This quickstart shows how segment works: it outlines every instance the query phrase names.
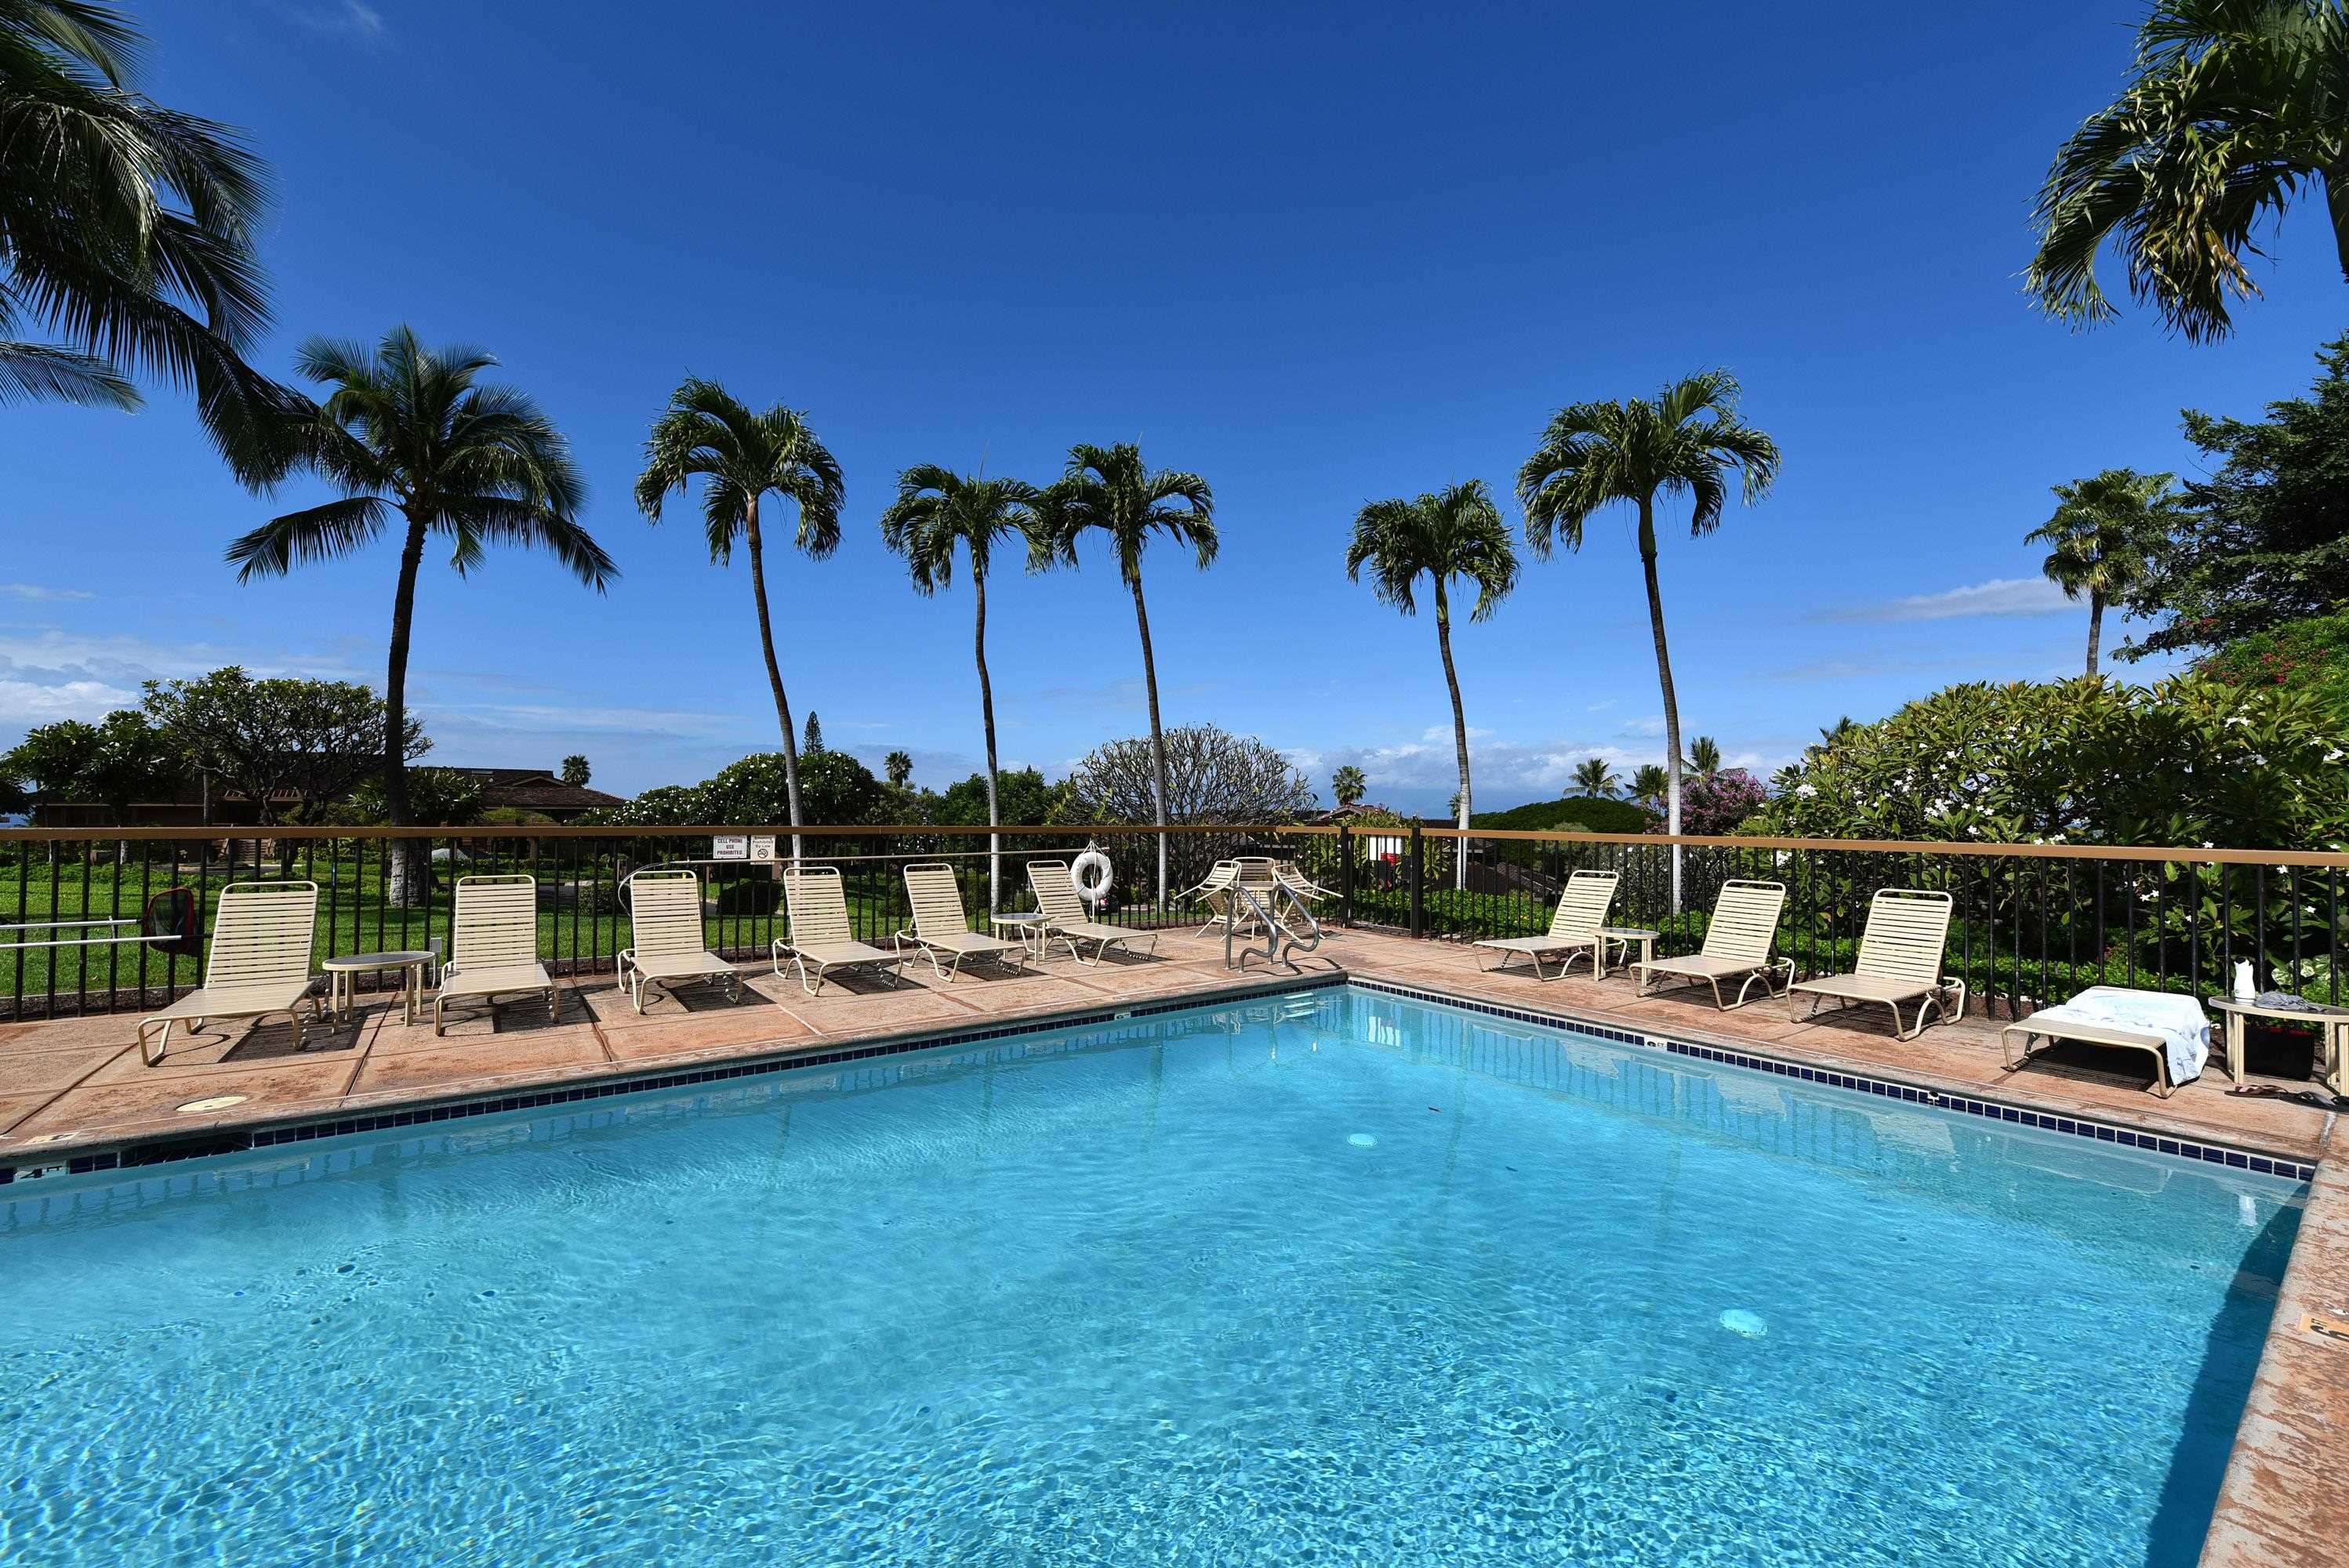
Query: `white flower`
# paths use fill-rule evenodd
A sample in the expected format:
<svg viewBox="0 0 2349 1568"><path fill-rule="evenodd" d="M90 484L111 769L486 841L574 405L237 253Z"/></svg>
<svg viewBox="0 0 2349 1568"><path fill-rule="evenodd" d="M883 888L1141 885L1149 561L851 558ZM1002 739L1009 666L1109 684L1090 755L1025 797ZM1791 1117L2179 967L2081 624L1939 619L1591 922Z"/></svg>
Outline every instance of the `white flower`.
<svg viewBox="0 0 2349 1568"><path fill-rule="evenodd" d="M1816 796L1817 791L1815 786L1805 783L1798 786L1795 792L1798 797L1808 799Z"/></svg>
<svg viewBox="0 0 2349 1568"><path fill-rule="evenodd" d="M2323 760L2328 764L2336 762L2342 759L2345 754L2342 749L2336 748L2328 751Z"/></svg>
<svg viewBox="0 0 2349 1568"><path fill-rule="evenodd" d="M2248 727L2250 722L2246 717L2239 715L2230 717L2225 720L2226 725L2234 726Z"/></svg>

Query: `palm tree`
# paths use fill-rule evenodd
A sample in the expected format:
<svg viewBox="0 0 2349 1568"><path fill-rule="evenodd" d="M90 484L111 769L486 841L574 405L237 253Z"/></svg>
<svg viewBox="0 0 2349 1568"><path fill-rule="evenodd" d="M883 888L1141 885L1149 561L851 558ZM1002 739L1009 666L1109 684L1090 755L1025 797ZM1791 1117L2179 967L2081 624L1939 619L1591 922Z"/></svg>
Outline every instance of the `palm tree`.
<svg viewBox="0 0 2349 1568"><path fill-rule="evenodd" d="M2109 239L2119 242L2134 298L2155 304L2170 328L2197 342L2230 332L2228 300L2257 294L2243 257L2259 255L2257 231L2275 225L2303 185L2323 190L2342 273L2349 277L2349 13L2339 0L2158 0L2139 27L2134 77L2116 100L2084 121L2058 152L2036 203L2039 245L2025 274L2025 288L2049 313L2079 325L2107 319L2117 314L2094 276L2095 257Z"/></svg>
<svg viewBox="0 0 2349 1568"><path fill-rule="evenodd" d="M1076 538L1089 528L1102 531L1117 555L1121 574L1133 597L1141 645L1152 745L1154 804L1157 827L1157 899L1163 906L1168 893L1167 767L1154 656L1141 574L1142 556L1152 534L1160 532L1192 548L1199 570L1212 564L1218 547L1210 487L1201 476L1185 471L1147 469L1134 443L1122 443L1107 448L1084 444L1071 448L1062 478L1041 497L1041 508L1051 527L1054 556L1074 564Z"/></svg>
<svg viewBox="0 0 2349 1568"><path fill-rule="evenodd" d="M388 822L410 822L406 761L406 680L417 579L428 535L450 542L450 563L461 577L481 562L491 542L548 550L584 583L602 593L618 570L576 518L585 492L565 441L533 399L517 388L478 379L495 358L471 346L425 346L406 325L392 328L373 350L357 342L313 336L295 354L301 375L332 389L296 435L298 463L341 492L337 500L274 518L234 541L226 551L242 581L285 574L297 564L346 558L375 541L396 516L403 535L388 658L383 787ZM393 898L405 899L413 882L404 855L392 859Z"/></svg>
<svg viewBox="0 0 2349 1568"><path fill-rule="evenodd" d="M982 717L989 833L989 912L999 909L1000 827L997 731L986 653L986 583L994 547L1015 536L1023 543L1031 566L1050 561L1056 545L1039 511L1040 493L1036 487L1018 480L960 476L939 465L925 464L905 469L899 475L896 500L884 511L880 526L887 546L906 560L915 590L926 597L949 584L957 546L968 555L975 605L974 645Z"/></svg>
<svg viewBox="0 0 2349 1568"><path fill-rule="evenodd" d="M1659 764L1642 764L1635 769L1629 790L1631 799L1652 807L1660 806L1668 790L1669 779L1666 769Z"/></svg>
<svg viewBox="0 0 2349 1568"><path fill-rule="evenodd" d="M1574 774L1574 782L1577 791L1583 796L1594 798L1612 798L1620 781L1613 769L1604 758L1594 757L1577 766Z"/></svg>
<svg viewBox="0 0 2349 1568"><path fill-rule="evenodd" d="M1701 777L1708 778L1716 775L1723 769L1723 756L1718 743L1713 737L1698 736L1692 740L1685 766Z"/></svg>
<svg viewBox="0 0 2349 1568"><path fill-rule="evenodd" d="M1355 765L1342 765L1333 771L1331 778L1331 789L1337 805L1341 808L1357 804L1366 792L1367 781L1363 771Z"/></svg>
<svg viewBox="0 0 2349 1568"><path fill-rule="evenodd" d="M775 650L765 577L761 502L770 492L793 504L798 514L793 545L812 559L823 560L838 546L844 488L839 464L808 426L803 414L779 405L756 414L715 382L689 376L677 389L647 437L643 469L635 484L635 501L651 521L659 522L665 496L700 476L707 542L713 563L728 564L738 537L746 549L762 654L783 747L788 815L794 830L803 823L799 758L790 707ZM801 837L793 831L792 857L801 855Z"/></svg>
<svg viewBox="0 0 2349 1568"><path fill-rule="evenodd" d="M0 401L56 400L129 411L141 404L132 377L142 372L193 391L202 426L242 480L263 484L285 471L285 418L300 405L243 361L268 327L266 292L255 249L270 200L268 168L235 129L160 107L135 88L141 34L116 8L85 0L0 0ZM19 338L27 330L63 338L63 343Z"/></svg>
<svg viewBox="0 0 2349 1568"><path fill-rule="evenodd" d="M1725 503L1728 474L1737 473L1744 501L1751 505L1767 493L1781 463L1779 449L1768 435L1744 423L1737 411L1740 386L1728 372L1715 368L1665 386L1656 398L1575 404L1561 409L1549 422L1539 447L1519 470L1518 494L1526 514L1526 539L1537 557L1547 558L1557 540L1578 552L1587 518L1609 502L1630 502L1638 510L1638 536L1663 704L1668 775L1667 831L1680 832L1682 752L1658 573L1654 511L1658 496L1685 494L1692 498L1691 537L1702 537L1718 528ZM1674 846L1672 903L1679 908L1681 856Z"/></svg>
<svg viewBox="0 0 2349 1568"><path fill-rule="evenodd" d="M2098 673L2102 615L2109 603L2126 597L2146 575L2151 553L2188 521L2189 513L2172 489L2173 474L2143 475L2126 468L2106 469L2092 478L2053 488L2059 505L2048 521L2026 536L2026 542L2052 546L2042 569L2071 599L2087 598L2090 614L2085 671L2092 676Z"/></svg>
<svg viewBox="0 0 2349 1568"><path fill-rule="evenodd" d="M913 760L909 753L900 749L889 751L885 759L885 770L888 784L903 789L908 785L913 769Z"/></svg>
<svg viewBox="0 0 2349 1568"><path fill-rule="evenodd" d="M1394 499L1369 503L1359 511L1346 558L1350 577L1358 582L1368 565L1376 596L1408 614L1415 613L1414 585L1421 575L1432 577L1438 646L1452 705L1459 787L1455 806L1457 828L1468 830L1473 809L1468 743L1464 707L1452 650L1448 581L1458 576L1476 585L1478 597L1470 619L1487 620L1515 586L1518 566L1510 531L1483 480L1472 480L1413 500ZM1455 886L1465 887L1465 846L1454 858Z"/></svg>

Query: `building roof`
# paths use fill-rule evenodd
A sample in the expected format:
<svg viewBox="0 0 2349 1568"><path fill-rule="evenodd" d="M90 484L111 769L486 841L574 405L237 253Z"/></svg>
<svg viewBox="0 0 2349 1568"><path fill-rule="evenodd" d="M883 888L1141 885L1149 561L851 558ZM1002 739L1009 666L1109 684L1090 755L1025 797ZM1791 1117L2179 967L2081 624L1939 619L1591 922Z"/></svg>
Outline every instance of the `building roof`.
<svg viewBox="0 0 2349 1568"><path fill-rule="evenodd" d="M457 768L444 769L476 779L481 787L481 804L484 809L508 808L545 812L560 810L578 811L615 807L626 804L624 798L590 788L565 784L546 769Z"/></svg>

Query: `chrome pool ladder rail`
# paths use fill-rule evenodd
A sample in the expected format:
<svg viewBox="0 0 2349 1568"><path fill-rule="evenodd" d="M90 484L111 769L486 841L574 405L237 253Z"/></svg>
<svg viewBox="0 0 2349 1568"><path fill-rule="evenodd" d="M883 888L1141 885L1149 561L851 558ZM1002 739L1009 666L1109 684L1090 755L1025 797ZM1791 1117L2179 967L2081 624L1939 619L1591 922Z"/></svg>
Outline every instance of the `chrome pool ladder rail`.
<svg viewBox="0 0 2349 1568"><path fill-rule="evenodd" d="M1252 912L1265 939L1261 954L1268 962L1282 964L1293 971L1299 968L1288 954L1317 950L1322 939L1322 930L1303 897L1285 882L1275 881L1259 898L1257 888L1235 881L1228 892ZM1226 967L1245 970L1249 957L1258 954L1252 938L1245 939L1235 965L1232 944L1240 937L1238 919L1226 921L1225 941ZM1286 896L1292 919L1302 926L1286 923L1274 913Z"/></svg>

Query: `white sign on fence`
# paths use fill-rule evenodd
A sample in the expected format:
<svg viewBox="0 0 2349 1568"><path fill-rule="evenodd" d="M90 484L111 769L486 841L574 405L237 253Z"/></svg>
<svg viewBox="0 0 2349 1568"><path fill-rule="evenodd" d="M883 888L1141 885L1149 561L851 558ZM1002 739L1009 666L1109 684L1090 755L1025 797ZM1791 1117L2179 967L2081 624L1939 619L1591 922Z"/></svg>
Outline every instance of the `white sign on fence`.
<svg viewBox="0 0 2349 1568"><path fill-rule="evenodd" d="M749 841L749 859L755 861L770 862L777 860L777 835L751 835Z"/></svg>
<svg viewBox="0 0 2349 1568"><path fill-rule="evenodd" d="M750 841L746 835L718 835L713 838L713 859L719 861L740 861L749 858Z"/></svg>

